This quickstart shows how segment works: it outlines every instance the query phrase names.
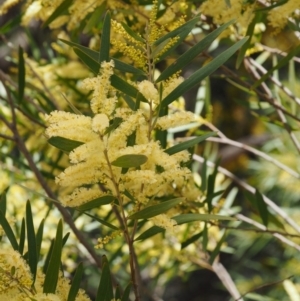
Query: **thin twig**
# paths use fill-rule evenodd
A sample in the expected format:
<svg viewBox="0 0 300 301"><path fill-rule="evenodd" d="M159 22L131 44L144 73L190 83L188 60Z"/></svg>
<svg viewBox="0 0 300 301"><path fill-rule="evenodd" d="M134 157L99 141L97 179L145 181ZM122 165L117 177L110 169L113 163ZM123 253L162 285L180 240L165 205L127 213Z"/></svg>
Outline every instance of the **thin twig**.
<svg viewBox="0 0 300 301"><path fill-rule="evenodd" d="M52 93L44 82L45 81L41 78L30 64L28 61L24 61L26 62L26 65L28 65L31 71L41 84L46 92L47 92L52 103L58 111L60 108L56 99Z"/></svg>
<svg viewBox="0 0 300 301"><path fill-rule="evenodd" d="M0 79L5 86L6 82L8 83L17 90L18 90L18 84L13 81L9 76L2 71L0 69ZM46 113L44 109L43 109L37 104L35 102L32 98L27 96L28 95L24 95L24 99L29 103L31 104L35 107L37 111L42 113Z"/></svg>
<svg viewBox="0 0 300 301"><path fill-rule="evenodd" d="M245 144L230 139L226 137L227 138L222 137L222 138L211 137L206 140L208 141L226 144L234 146L238 148L243 149L256 155L272 163L281 169L285 171L294 177L298 178L299 179L300 178L300 174L295 171L289 167L277 160L273 158L265 153Z"/></svg>
<svg viewBox="0 0 300 301"><path fill-rule="evenodd" d="M90 245L87 240L83 233L79 230L77 228L73 220L71 215L68 210L63 207L57 200L56 196L52 190L48 185L42 174L37 167L32 157L19 133L17 128L16 123L10 125L10 129L14 135L14 139L19 150L23 155L27 161L29 166L31 170L34 174L43 189L50 198L56 200L54 204L61 214L64 220L70 227L80 243L84 246L95 262L100 268L102 267L101 260L95 251L94 246ZM7 88L6 93L7 91L8 100L11 106L13 123L17 121L16 120L14 105L10 95L10 93Z"/></svg>
<svg viewBox="0 0 300 301"><path fill-rule="evenodd" d="M138 263L136 258L134 249L133 244L134 241L131 239L128 227L126 220L126 217L124 209L122 196L120 191L119 186L115 178L111 163L109 159L107 149L104 149L103 153L108 167L109 168L110 178L114 186L121 213L117 215L123 231L126 242L128 246L129 252L129 261L131 276L135 298L135 301L140 301L140 286L138 282L141 278L138 272ZM102 139L101 135L99 139Z"/></svg>
<svg viewBox="0 0 300 301"><path fill-rule="evenodd" d="M283 56L287 56L289 54L285 52L275 48L272 48L263 44L259 43L255 43L260 47L261 47L268 52L276 54ZM300 63L300 58L294 56L290 59L296 62Z"/></svg>
<svg viewBox="0 0 300 301"><path fill-rule="evenodd" d="M216 259L213 263L212 268L215 273L221 281L227 290L234 299L237 299L243 301L243 299L236 286L230 275L224 266Z"/></svg>
<svg viewBox="0 0 300 301"><path fill-rule="evenodd" d="M256 88L257 89L252 89L252 84L248 83L243 79L226 66L221 66L220 68L224 70L228 76L234 79L241 85L249 90L251 90L255 91L256 94L265 101L272 105L272 106L286 115L294 119L295 120L300 122L300 118L289 112L285 109L277 102L276 101L273 96L267 93L264 93L260 91ZM209 57L211 56L206 55Z"/></svg>
<svg viewBox="0 0 300 301"><path fill-rule="evenodd" d="M293 100L299 105L300 105L300 99L293 94L290 90L274 77L270 75L269 78L273 83L277 86L289 97ZM262 74L266 74L267 72L267 71L262 65L258 64L255 60L250 57L249 58L250 63L258 69Z"/></svg>
<svg viewBox="0 0 300 301"><path fill-rule="evenodd" d="M251 219L241 214L236 214L235 217L242 221L252 225L264 231L265 232L267 232L267 227L262 224ZM288 239L283 235L278 233L271 234L284 243L294 248L298 251L300 251L300 246L292 241Z"/></svg>
<svg viewBox="0 0 300 301"><path fill-rule="evenodd" d="M239 301L243 300L241 298L245 297L246 295L250 293L261 289L269 286L273 286L281 283L285 281L286 280L290 279L295 276L294 275L290 275L292 276L289 276L283 279L276 281L264 284L260 286L254 288L243 294L238 298L233 301Z"/></svg>
<svg viewBox="0 0 300 301"><path fill-rule="evenodd" d="M281 217L285 220L285 222L289 224L292 228L299 233L300 233L300 226L292 219L288 216L286 212L285 212L270 199L267 196L263 195L263 199L266 204L271 208ZM229 171L223 167L219 166L218 171L226 176L241 187L250 192L255 195L256 190L255 188L245 182L241 180ZM194 153L193 158L194 160L201 163L204 163L204 158ZM210 161L206 161L208 166L214 168L215 164L214 163Z"/></svg>
<svg viewBox="0 0 300 301"><path fill-rule="evenodd" d="M6 140L16 141L15 140L15 138L14 137L3 134L0 133L0 138L2 138Z"/></svg>
<svg viewBox="0 0 300 301"><path fill-rule="evenodd" d="M222 224L217 224L210 221L208 222L211 226L215 226L220 228L233 230L240 231L246 231L260 233L266 233L271 235L275 234L279 234L283 236L287 236L295 238L300 238L300 235L298 234L294 234L286 232L274 230L271 230L267 228L265 230L256 228L252 228L238 227L229 226Z"/></svg>
<svg viewBox="0 0 300 301"><path fill-rule="evenodd" d="M276 101L273 97L273 104L271 104L275 107L279 117L282 122L284 126L295 146L298 152L300 153L300 144L294 133L292 131L288 123L283 111L277 108L278 104L277 99ZM247 66L248 70L250 70L255 79L258 80L260 79L260 76L252 65L248 58L247 57L244 61L246 66ZM263 82L262 84L261 82L261 87L262 87L269 97L271 100L272 98L272 93L267 85Z"/></svg>

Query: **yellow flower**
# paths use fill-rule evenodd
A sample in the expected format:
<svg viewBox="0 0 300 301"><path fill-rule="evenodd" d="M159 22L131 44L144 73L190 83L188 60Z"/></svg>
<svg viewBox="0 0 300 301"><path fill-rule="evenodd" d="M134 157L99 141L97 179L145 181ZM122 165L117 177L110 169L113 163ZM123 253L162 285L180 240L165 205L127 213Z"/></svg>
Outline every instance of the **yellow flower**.
<svg viewBox="0 0 300 301"><path fill-rule="evenodd" d="M10 249L8 250L0 249L0 301L2 295L8 294L13 291L17 291L21 290L30 292L33 279L30 271L29 267L25 261L21 256L19 252Z"/></svg>
<svg viewBox="0 0 300 301"><path fill-rule="evenodd" d="M195 117L195 115L191 112L185 111L182 111L178 112L161 117L158 118L156 123L156 127L162 130L165 130L174 127L182 125L187 124L196 120Z"/></svg>
<svg viewBox="0 0 300 301"><path fill-rule="evenodd" d="M116 104L117 100L114 90L110 87L110 78L113 72L114 63L112 59L109 63L105 61L101 63L101 70L100 68L101 75L98 75L97 77L85 79L82 83L82 87L86 89L94 91L92 97L91 104L91 108L94 114L98 114L102 113L110 116L115 109ZM111 96L108 96L110 92Z"/></svg>
<svg viewBox="0 0 300 301"><path fill-rule="evenodd" d="M138 84L138 89L139 91L149 102L153 102L157 105L159 101L159 96L158 92L153 83L147 80L145 80L139 83Z"/></svg>
<svg viewBox="0 0 300 301"><path fill-rule="evenodd" d="M103 134L105 130L109 125L109 120L107 116L108 115L102 114L98 114L96 115L95 115L92 121L92 128L94 132L98 133Z"/></svg>

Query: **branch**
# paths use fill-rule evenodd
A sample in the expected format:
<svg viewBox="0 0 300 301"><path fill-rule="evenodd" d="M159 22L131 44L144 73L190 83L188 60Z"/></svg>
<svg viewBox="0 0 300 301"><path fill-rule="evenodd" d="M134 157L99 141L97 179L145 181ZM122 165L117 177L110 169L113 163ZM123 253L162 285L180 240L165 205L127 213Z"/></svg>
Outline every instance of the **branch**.
<svg viewBox="0 0 300 301"><path fill-rule="evenodd" d="M220 143L227 144L234 146L238 148L243 149L260 157L272 163L281 169L285 171L294 177L300 179L300 174L295 171L289 167L277 160L273 158L265 153L245 144L232 140L226 137L219 138L213 137L211 137L206 140L208 141Z"/></svg>
<svg viewBox="0 0 300 301"><path fill-rule="evenodd" d="M285 212L270 199L266 196L262 194L264 202L277 213L280 217L284 219L284 221L290 225L296 232L300 233L300 226L292 219L288 216L286 212ZM253 194L255 194L256 189L250 185L241 180L225 168L218 166L218 171L226 176L241 187L250 192ZM201 163L204 163L204 158L194 153L193 158L194 160ZM214 168L215 164L211 161L207 161L207 165L210 167Z"/></svg>
<svg viewBox="0 0 300 301"><path fill-rule="evenodd" d="M300 153L300 144L296 137L290 128L290 127L284 114L287 111L278 108L278 101L273 98L272 97L272 93L266 84L266 83L262 82L261 86L270 98L274 101L270 103L276 108L279 117L281 120L286 130L290 136L298 152ZM249 58L246 58L244 61L246 66L251 72L255 79L258 80L260 79L260 75L256 72L255 68L251 65ZM291 115L289 112L287 115Z"/></svg>
<svg viewBox="0 0 300 301"><path fill-rule="evenodd" d="M273 282L267 283L260 286L254 288L243 294L238 298L233 301L239 301L243 300L241 298L246 296L246 295L250 293L261 289L266 287L276 285L281 283L295 276L293 275L292 275L288 277L281 280L280 280Z"/></svg>
<svg viewBox="0 0 300 301"><path fill-rule="evenodd" d="M300 105L300 99L294 95L293 94L290 90L274 77L273 76L269 76L270 80L276 85L289 97L293 100L299 105ZM255 60L250 57L248 58L250 62L250 63L258 69L262 74L266 74L267 72L267 71L262 65L258 64Z"/></svg>
<svg viewBox="0 0 300 301"><path fill-rule="evenodd" d="M223 265L216 259L213 264L212 266L213 270L233 298L236 299L243 301L243 299L237 288L230 275Z"/></svg>

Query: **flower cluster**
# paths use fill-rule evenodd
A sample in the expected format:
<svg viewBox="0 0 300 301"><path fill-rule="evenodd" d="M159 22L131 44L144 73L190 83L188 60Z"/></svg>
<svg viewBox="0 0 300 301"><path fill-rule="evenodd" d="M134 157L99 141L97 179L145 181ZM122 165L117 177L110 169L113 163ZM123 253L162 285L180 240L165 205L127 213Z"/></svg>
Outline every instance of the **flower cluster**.
<svg viewBox="0 0 300 301"><path fill-rule="evenodd" d="M107 194L126 199L124 192L128 191L138 204L146 204L151 198L172 195L175 187L179 192L191 176L190 169L181 166L190 159L187 150L171 156L164 151L158 141L154 141L152 131L156 128L164 130L176 126L188 123L195 120L194 114L186 112L178 112L168 116L160 117L155 116L153 108L159 104L159 94L154 84L149 81L145 80L137 84L138 89L144 96L150 105L150 108L131 110L125 107L118 107L116 96L110 85L110 78L112 74L113 62L102 62L101 69L101 75L82 81L86 89L93 90L91 105L94 116L90 117L71 113L55 111L46 117L49 124L46 133L48 138L57 136L83 143L70 152L69 157L71 165L56 177L56 183L72 190L71 194L66 195L61 198L63 204L69 206L78 206ZM125 155L143 155L147 157L147 161L140 166L129 168L124 174L121 167L115 166L112 162ZM166 85L168 94L183 80L173 80ZM128 146L128 136L135 135L134 145ZM111 127L118 118L120 123L115 127Z"/></svg>
<svg viewBox="0 0 300 301"><path fill-rule="evenodd" d="M47 294L43 293L44 276L40 270L38 270L37 276L33 286L32 287L33 279L29 267L25 261L17 251L11 249L5 250L0 249L0 301L28 301L32 300L41 301L62 301L67 300L70 289L70 282L60 274L55 294ZM75 300L76 301L90 301L86 294L80 289Z"/></svg>

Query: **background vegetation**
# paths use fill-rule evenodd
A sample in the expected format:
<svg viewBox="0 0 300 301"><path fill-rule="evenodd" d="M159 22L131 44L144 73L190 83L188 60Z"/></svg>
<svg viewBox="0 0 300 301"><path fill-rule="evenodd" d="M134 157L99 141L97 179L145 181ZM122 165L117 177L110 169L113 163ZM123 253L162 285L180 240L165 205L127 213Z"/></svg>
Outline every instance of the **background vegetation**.
<svg viewBox="0 0 300 301"><path fill-rule="evenodd" d="M299 81L300 23L299 0L272 0L142 1L102 1L58 0L9 1L0 5L0 31L2 43L0 47L0 195L0 300L7 300L156 300L285 300L300 301L299 241L300 143L299 125L300 85ZM61 188L56 179L70 164L69 155L87 141L69 138L70 131L81 132L75 121L67 124L67 131L53 134L49 131L56 123L61 131L63 119L54 122L49 116L54 110L95 118L89 104L95 92L84 89L84 79L106 74L101 63L114 60L114 67L106 97L116 97L118 113L107 114L109 121L105 132L97 132L102 137L112 135L126 122L122 109L131 117L141 111L150 112L148 133L149 142L158 141L161 148L155 171L156 178L167 169L166 155L177 164L164 191L153 196L138 194L130 185L118 195L103 179L95 183L103 195L74 204L65 200L74 190L71 184ZM107 164L122 173L124 184L131 171L143 170L144 158L150 160L152 151L126 154L130 157L117 156ZM133 135L128 129L126 147L139 146L143 130L137 127ZM164 128L154 127L164 115L175 119ZM148 87L157 96L157 103L147 98ZM179 154L189 151L191 160L179 159ZM168 95L162 93L177 80ZM146 187L155 178L150 178L141 185ZM91 183L85 182L79 187L91 188ZM141 89L143 80L148 84ZM102 76L100 83L107 83ZM87 169L80 177L86 177ZM178 173L187 171L184 177Z"/></svg>

